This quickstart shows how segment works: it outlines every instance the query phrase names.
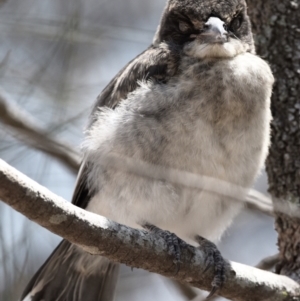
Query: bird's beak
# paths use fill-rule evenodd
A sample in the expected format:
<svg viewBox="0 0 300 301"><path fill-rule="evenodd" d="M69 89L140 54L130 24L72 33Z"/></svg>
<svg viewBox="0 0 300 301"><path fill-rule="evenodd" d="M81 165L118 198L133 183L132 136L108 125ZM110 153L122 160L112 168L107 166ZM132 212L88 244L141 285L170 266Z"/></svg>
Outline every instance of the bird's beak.
<svg viewBox="0 0 300 301"><path fill-rule="evenodd" d="M228 40L228 33L224 27L224 23L225 24L222 20L217 17L210 17L205 24L205 28L203 32L199 35L199 37L202 43L208 43L212 44L216 43L223 44L227 42Z"/></svg>

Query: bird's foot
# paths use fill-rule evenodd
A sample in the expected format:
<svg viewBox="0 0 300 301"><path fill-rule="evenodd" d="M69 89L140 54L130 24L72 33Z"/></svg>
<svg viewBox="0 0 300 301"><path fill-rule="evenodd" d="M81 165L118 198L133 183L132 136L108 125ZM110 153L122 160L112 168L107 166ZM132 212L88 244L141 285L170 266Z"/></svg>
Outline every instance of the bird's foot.
<svg viewBox="0 0 300 301"><path fill-rule="evenodd" d="M222 256L220 252L217 248L215 244L204 238L200 236L196 236L196 240L199 244L199 248L203 250L207 256L205 260L205 268L204 272L205 272L211 267L215 268L214 269L214 278L212 282L212 288L208 296L207 295L207 300L209 299L221 288L225 281L225 268L228 264L228 263Z"/></svg>
<svg viewBox="0 0 300 301"><path fill-rule="evenodd" d="M173 262L174 262L176 266L176 275L179 271L180 267L181 260L180 262L181 256L181 249L186 248L187 244L181 239L175 235L175 234L168 231L163 230L155 226L148 223L142 225L142 227L150 232L151 232L158 235L163 238L166 242L168 247L169 254L175 257Z"/></svg>

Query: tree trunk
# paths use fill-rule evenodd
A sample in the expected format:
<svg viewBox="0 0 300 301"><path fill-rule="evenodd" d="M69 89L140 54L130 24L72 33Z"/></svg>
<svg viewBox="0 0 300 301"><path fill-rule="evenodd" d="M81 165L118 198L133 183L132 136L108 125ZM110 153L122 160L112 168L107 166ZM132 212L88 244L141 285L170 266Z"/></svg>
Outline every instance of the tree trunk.
<svg viewBox="0 0 300 301"><path fill-rule="evenodd" d="M266 165L269 181L269 191L272 195L274 204L296 204L299 208L300 204L300 89L300 4L298 0L290 1L258 0L249 0L248 5L257 47L257 53L270 63L276 79L272 100L273 121L272 126L272 143ZM277 269L278 273L289 276L299 282L300 278L300 219L277 212L275 219L275 226L278 233L278 245L280 253L280 263Z"/></svg>

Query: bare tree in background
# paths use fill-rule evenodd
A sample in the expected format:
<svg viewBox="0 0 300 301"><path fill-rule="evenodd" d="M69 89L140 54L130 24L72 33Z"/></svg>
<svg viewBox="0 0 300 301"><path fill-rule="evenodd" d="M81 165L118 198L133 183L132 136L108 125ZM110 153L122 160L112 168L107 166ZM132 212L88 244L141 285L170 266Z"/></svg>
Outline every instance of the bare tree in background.
<svg viewBox="0 0 300 301"><path fill-rule="evenodd" d="M272 129L272 144L267 164L267 168L271 193L273 197L275 208L281 204L300 204L300 107L299 96L300 90L300 47L300 10L297 1L276 2L269 0L264 1L258 0L248 0L249 12L252 18L253 28L256 35L257 52L270 62L276 78L276 83L272 103L272 110L274 118ZM280 263L277 267L277 271L281 274L289 276L298 281L300 276L299 267L299 219L277 211L276 216L276 228L278 232L278 243L280 254ZM82 35L67 35L68 42L72 39L82 39Z"/></svg>

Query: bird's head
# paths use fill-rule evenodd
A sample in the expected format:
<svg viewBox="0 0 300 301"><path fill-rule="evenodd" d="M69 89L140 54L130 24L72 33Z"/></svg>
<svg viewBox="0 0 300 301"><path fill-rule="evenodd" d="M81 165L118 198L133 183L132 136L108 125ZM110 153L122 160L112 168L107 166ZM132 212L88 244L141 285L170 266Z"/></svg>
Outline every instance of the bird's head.
<svg viewBox="0 0 300 301"><path fill-rule="evenodd" d="M169 0L166 7L154 39L154 44L158 44L162 42L173 43L182 47L183 51L188 55L195 57L204 58L220 57L229 58L245 52L255 52L250 21L247 12L246 2L243 0Z"/></svg>

